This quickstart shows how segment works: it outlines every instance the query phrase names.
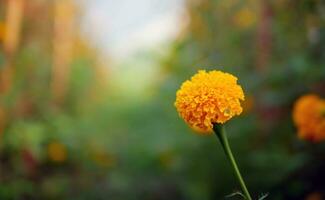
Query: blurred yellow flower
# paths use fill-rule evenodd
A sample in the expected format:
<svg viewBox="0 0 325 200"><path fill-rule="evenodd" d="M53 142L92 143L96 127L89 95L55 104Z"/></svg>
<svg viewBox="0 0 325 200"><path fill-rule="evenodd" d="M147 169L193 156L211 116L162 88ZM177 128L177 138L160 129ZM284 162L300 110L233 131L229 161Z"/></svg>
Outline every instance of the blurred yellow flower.
<svg viewBox="0 0 325 200"><path fill-rule="evenodd" d="M256 15L252 10L247 8L244 8L240 10L234 15L233 20L236 25L241 28L247 28L253 25L256 21Z"/></svg>
<svg viewBox="0 0 325 200"><path fill-rule="evenodd" d="M298 129L298 135L301 139L310 140L308 141L318 142L325 139L325 101L316 95L312 94L308 94L301 97L297 100L294 106L293 113L293 120L296 125Z"/></svg>
<svg viewBox="0 0 325 200"><path fill-rule="evenodd" d="M66 147L62 144L58 142L51 142L48 146L48 155L50 159L51 160L55 162L64 162L66 160L67 156L67 152Z"/></svg>
<svg viewBox="0 0 325 200"><path fill-rule="evenodd" d="M244 94L241 86L237 84L237 78L230 74L215 70L208 72L201 70L190 79L184 82L179 90L177 91L176 96L175 106L181 117L195 130L201 133L210 133L213 127L212 123L224 123L233 117L233 116L241 114L242 108L240 104L240 100L244 100Z"/></svg>
<svg viewBox="0 0 325 200"><path fill-rule="evenodd" d="M0 42L4 40L5 34L5 23L1 22L0 23Z"/></svg>

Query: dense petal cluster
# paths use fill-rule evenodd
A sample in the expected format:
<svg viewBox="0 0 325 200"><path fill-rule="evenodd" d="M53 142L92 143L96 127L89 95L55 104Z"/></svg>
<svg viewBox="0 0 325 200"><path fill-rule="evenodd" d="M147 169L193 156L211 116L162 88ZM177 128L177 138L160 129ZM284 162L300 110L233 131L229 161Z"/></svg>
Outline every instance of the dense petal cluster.
<svg viewBox="0 0 325 200"><path fill-rule="evenodd" d="M231 74L218 71L212 71L208 72L201 70L190 79L184 82L179 90L177 91L175 105L181 117L194 129L202 133L209 133L212 129L213 123L224 123L236 115L238 115L242 112L242 108L240 104L240 100L244 100L244 94L241 86L237 84L237 78Z"/></svg>
<svg viewBox="0 0 325 200"><path fill-rule="evenodd" d="M298 135L301 139L310 140L308 141L318 142L325 139L325 100L316 95L310 94L301 97L297 100L294 106L293 113L293 119L298 129Z"/></svg>

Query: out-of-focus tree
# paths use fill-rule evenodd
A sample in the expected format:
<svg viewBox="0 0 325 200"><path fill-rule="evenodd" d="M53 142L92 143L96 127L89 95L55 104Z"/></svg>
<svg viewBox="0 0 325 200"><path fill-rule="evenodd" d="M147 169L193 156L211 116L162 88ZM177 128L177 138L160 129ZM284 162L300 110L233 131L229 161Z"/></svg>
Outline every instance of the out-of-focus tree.
<svg viewBox="0 0 325 200"><path fill-rule="evenodd" d="M1 92L5 92L10 89L11 83L12 85L13 63L14 57L20 40L23 12L24 14L24 0L12 0L7 2L6 16L6 20L3 32L3 46L5 57L5 62L1 70L0 83L0 88Z"/></svg>
<svg viewBox="0 0 325 200"><path fill-rule="evenodd" d="M62 104L63 99L68 89L68 85L70 73L70 68L72 57L76 26L75 21L75 15L76 9L75 5L72 0L58 0L54 2L54 27L53 50L53 59L52 80L51 84L53 96L54 103L58 104Z"/></svg>

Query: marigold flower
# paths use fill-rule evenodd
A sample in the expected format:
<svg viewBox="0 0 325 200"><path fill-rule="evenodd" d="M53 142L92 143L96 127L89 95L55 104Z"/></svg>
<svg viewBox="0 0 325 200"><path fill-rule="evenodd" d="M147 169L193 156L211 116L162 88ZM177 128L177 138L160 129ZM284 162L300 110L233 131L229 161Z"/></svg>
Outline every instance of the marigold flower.
<svg viewBox="0 0 325 200"><path fill-rule="evenodd" d="M294 106L293 113L293 120L296 125L298 129L298 135L301 139L310 140L308 141L318 142L325 139L325 101L316 95L310 94L301 97L297 100Z"/></svg>
<svg viewBox="0 0 325 200"><path fill-rule="evenodd" d="M230 74L215 70L208 72L201 70L190 79L184 82L179 90L177 91L176 96L175 106L180 115L193 129L203 133L208 133L212 131L213 123L219 123L223 124L234 116L241 114L242 108L240 104L240 100L244 100L244 94L241 86L237 84L237 78Z"/></svg>

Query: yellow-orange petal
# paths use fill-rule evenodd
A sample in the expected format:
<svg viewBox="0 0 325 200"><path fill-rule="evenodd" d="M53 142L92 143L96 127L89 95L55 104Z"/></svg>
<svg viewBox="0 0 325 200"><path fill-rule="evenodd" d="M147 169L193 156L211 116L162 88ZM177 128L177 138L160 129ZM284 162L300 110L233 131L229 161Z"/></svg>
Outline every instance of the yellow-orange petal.
<svg viewBox="0 0 325 200"><path fill-rule="evenodd" d="M179 114L189 126L201 133L209 133L212 129L213 123L224 123L236 115L241 115L242 109L240 101L244 100L244 94L241 86L237 84L237 78L230 74L215 70L208 72L201 70L190 79L184 82L176 94L176 100L174 104Z"/></svg>

